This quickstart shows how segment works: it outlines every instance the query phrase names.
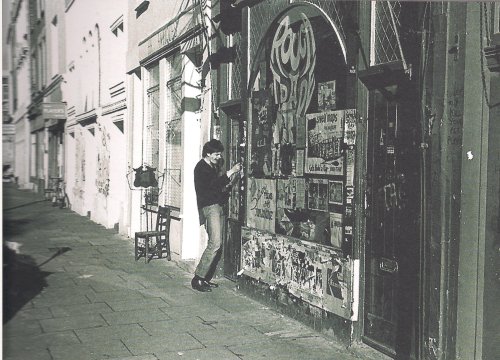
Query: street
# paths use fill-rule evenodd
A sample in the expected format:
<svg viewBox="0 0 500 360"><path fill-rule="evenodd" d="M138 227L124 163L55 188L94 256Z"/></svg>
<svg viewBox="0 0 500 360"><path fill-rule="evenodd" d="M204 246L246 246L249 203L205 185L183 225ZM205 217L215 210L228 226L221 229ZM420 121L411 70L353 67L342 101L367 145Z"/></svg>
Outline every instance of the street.
<svg viewBox="0 0 500 360"><path fill-rule="evenodd" d="M174 359L383 359L382 354L372 358L373 351L363 346L347 349L294 320L283 316L238 292L236 283L226 279L216 279L220 286L211 293L200 293L190 288L191 274L165 259L154 259L147 265L142 259L134 262L133 241L122 236L66 209L58 209L31 192L17 190L13 184L3 184L4 262L4 293L3 358L9 360L24 360L135 359L139 360Z"/></svg>

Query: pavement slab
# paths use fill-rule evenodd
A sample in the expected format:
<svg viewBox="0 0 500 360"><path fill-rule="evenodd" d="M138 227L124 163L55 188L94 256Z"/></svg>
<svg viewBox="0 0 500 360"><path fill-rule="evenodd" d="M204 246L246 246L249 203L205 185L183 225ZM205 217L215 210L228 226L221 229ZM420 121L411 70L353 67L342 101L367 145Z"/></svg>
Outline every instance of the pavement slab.
<svg viewBox="0 0 500 360"><path fill-rule="evenodd" d="M100 327L108 325L104 319L100 314L87 314L83 315L60 317L52 319L39 320L44 332L51 332L69 330Z"/></svg>
<svg viewBox="0 0 500 360"><path fill-rule="evenodd" d="M51 346L48 348L53 360L92 360L113 359L123 357L127 357L132 355L122 341L118 340L109 340L107 341L90 344L65 345L59 346Z"/></svg>
<svg viewBox="0 0 500 360"><path fill-rule="evenodd" d="M176 359L180 360L325 359L341 360L374 359L373 353L363 348L361 352L354 348L347 349L325 338L310 328L269 308L239 293L236 283L226 279L216 279L220 286L209 293L201 293L190 288L191 275L174 261L155 259L146 264L142 258L138 261L134 260L133 241L99 225L67 209L59 209L29 193L4 186L4 233L5 240L17 243L17 252L9 250L4 273L13 277L7 283L3 333L4 359L9 360L157 360Z"/></svg>
<svg viewBox="0 0 500 360"><path fill-rule="evenodd" d="M113 325L104 327L96 328L75 330L76 334L82 343L93 343L105 341L110 340L123 340L139 338L145 338L151 336L143 327L136 323L133 324Z"/></svg>

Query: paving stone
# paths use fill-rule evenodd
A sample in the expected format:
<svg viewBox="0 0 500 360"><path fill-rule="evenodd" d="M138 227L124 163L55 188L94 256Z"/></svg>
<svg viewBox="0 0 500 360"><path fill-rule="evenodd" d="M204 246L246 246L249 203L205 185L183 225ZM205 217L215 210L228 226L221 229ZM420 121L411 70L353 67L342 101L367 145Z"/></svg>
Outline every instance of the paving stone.
<svg viewBox="0 0 500 360"><path fill-rule="evenodd" d="M54 317L78 316L92 314L101 314L113 311L106 303L103 302L99 303L78 304L74 305L65 305L51 306L50 309Z"/></svg>
<svg viewBox="0 0 500 360"><path fill-rule="evenodd" d="M127 347L134 355L149 354L162 354L166 352L174 352L191 350L204 348L204 346L191 336L192 335L181 333L174 336L168 336L168 334L159 340L157 337L150 337L150 339L132 339L123 341Z"/></svg>
<svg viewBox="0 0 500 360"><path fill-rule="evenodd" d="M64 332L46 333L30 336L28 342L25 336L8 337L3 343L3 348L4 354L14 354L17 352L39 351L50 346L59 345L63 345L80 344L80 342L76 335L73 331L62 331Z"/></svg>
<svg viewBox="0 0 500 360"><path fill-rule="evenodd" d="M144 355L125 357L113 358L113 360L159 360L157 359L159 358L152 354L147 354L149 355Z"/></svg>
<svg viewBox="0 0 500 360"><path fill-rule="evenodd" d="M44 331L44 332L48 332L79 329L99 327L108 325L102 317L98 314L89 314L85 315L73 316L61 317L50 319L40 320L40 323Z"/></svg>
<svg viewBox="0 0 500 360"><path fill-rule="evenodd" d="M45 307L41 308L24 308L20 311L15 314L13 320L13 321L26 320L38 320L52 318L53 314L52 313L48 307Z"/></svg>
<svg viewBox="0 0 500 360"><path fill-rule="evenodd" d="M146 298L137 300L129 301L108 301L107 303L114 311L118 311L135 310L142 309L161 308L168 307L169 304L162 299L158 297L153 297L151 298Z"/></svg>
<svg viewBox="0 0 500 360"><path fill-rule="evenodd" d="M172 318L177 319L189 317L199 317L206 321L218 319L222 317L228 316L228 312L216 306L206 307L208 306L172 306L166 307L161 309L166 313Z"/></svg>
<svg viewBox="0 0 500 360"><path fill-rule="evenodd" d="M27 351L12 351L14 352L7 354L5 352L2 358L5 360L53 360L53 359L48 350L49 349L40 349L35 351L31 350Z"/></svg>
<svg viewBox="0 0 500 360"><path fill-rule="evenodd" d="M19 336L29 337L37 335L42 333L42 329L38 320L28 320L12 318L8 323L3 325L3 336L4 338L8 337Z"/></svg>
<svg viewBox="0 0 500 360"><path fill-rule="evenodd" d="M39 294L41 298L50 299L59 298L64 297L69 295L74 296L84 296L88 294L94 292L90 286L78 286L74 287L72 286L70 290L63 288L46 287Z"/></svg>
<svg viewBox="0 0 500 360"><path fill-rule="evenodd" d="M190 319L182 318L184 319L173 319L161 321L141 322L140 324L143 329L149 334L154 337L162 337L166 334L189 333L198 330L206 328L214 329L210 323L206 323L201 319L197 317L194 317Z"/></svg>
<svg viewBox="0 0 500 360"><path fill-rule="evenodd" d="M174 352L173 353L159 354L157 356L159 360L198 360L242 360L226 348L220 347L222 348L212 348L193 350Z"/></svg>
<svg viewBox="0 0 500 360"><path fill-rule="evenodd" d="M132 355L122 342L118 340L111 340L92 344L66 345L64 346L53 346L49 347L50 354L52 355L53 360L92 360L111 359L127 357Z"/></svg>
<svg viewBox="0 0 500 360"><path fill-rule="evenodd" d="M208 347L215 345L222 345L226 346L233 345L260 342L266 340L266 336L250 326L241 326L237 328L225 329L219 329L206 327L196 330L190 331L191 335L204 345Z"/></svg>
<svg viewBox="0 0 500 360"><path fill-rule="evenodd" d="M138 324L113 325L97 328L75 330L76 334L82 343L95 343L100 341L115 340L124 340L128 339L149 337L150 335L145 329Z"/></svg>
<svg viewBox="0 0 500 360"><path fill-rule="evenodd" d="M89 300L86 295L75 294L73 295L69 290L64 296L56 297L51 297L51 298L44 296L39 295L31 301L35 307L47 307L57 305L83 304L88 304Z"/></svg>
<svg viewBox="0 0 500 360"><path fill-rule="evenodd" d="M89 296L90 301L93 302L121 301L131 301L144 299L144 297L140 291L126 289L122 290L118 290L103 292L96 293Z"/></svg>
<svg viewBox="0 0 500 360"><path fill-rule="evenodd" d="M108 313L102 315L110 325L119 324L127 324L152 321L158 320L157 321L170 319L171 317L157 308L147 308L145 309L133 310L116 312Z"/></svg>

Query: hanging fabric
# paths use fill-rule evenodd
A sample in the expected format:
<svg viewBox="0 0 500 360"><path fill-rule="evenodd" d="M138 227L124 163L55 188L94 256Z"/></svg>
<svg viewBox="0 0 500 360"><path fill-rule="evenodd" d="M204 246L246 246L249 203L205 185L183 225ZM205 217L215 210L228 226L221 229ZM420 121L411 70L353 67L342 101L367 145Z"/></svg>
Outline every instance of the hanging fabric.
<svg viewBox="0 0 500 360"><path fill-rule="evenodd" d="M134 169L135 173L134 186L137 187L145 187L143 188L152 187L158 187L158 182L156 178L155 173L156 168L153 168L146 165L143 165Z"/></svg>

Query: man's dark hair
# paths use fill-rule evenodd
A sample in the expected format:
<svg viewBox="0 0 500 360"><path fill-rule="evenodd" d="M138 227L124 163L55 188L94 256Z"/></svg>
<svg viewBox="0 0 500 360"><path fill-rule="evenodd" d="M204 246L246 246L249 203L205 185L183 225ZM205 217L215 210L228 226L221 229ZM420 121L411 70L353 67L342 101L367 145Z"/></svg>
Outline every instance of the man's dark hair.
<svg viewBox="0 0 500 360"><path fill-rule="evenodd" d="M210 154L217 152L222 152L224 151L224 147L220 141L215 139L212 139L203 145L202 157L206 157L209 153Z"/></svg>

